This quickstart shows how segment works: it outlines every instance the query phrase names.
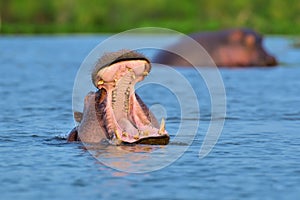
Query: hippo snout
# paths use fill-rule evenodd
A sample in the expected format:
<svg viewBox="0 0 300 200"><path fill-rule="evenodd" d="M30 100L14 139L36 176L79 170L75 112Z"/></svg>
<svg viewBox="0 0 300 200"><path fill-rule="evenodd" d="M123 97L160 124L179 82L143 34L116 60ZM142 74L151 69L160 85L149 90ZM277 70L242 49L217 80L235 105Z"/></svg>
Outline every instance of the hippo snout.
<svg viewBox="0 0 300 200"><path fill-rule="evenodd" d="M278 63L275 57L271 55L268 55L266 59L266 66L276 66Z"/></svg>
<svg viewBox="0 0 300 200"><path fill-rule="evenodd" d="M265 66L269 67L276 66L278 63L275 57L267 52L263 49L258 49L257 52L259 52L255 55L257 56L256 62L253 63L253 66Z"/></svg>

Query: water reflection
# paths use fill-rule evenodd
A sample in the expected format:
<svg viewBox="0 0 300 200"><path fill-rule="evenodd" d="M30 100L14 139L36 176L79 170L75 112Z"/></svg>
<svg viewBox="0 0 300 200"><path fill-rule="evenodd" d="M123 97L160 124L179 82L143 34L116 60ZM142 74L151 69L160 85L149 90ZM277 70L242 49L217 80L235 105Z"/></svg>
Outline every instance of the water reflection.
<svg viewBox="0 0 300 200"><path fill-rule="evenodd" d="M159 169L163 167L162 162L168 162L168 155L172 149L174 154L178 153L181 148L186 148L187 144L180 143L179 145L176 143L172 143L167 146L163 145L118 145L120 146L100 144L88 145L86 144L84 149L88 151L98 160L102 163L114 169L125 172L131 172L138 173L148 171L154 171Z"/></svg>

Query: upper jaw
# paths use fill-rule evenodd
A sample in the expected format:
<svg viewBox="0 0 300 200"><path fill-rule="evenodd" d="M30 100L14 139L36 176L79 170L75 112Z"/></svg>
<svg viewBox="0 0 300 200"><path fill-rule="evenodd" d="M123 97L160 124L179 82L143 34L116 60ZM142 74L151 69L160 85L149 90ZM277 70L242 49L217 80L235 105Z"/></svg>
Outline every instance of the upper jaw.
<svg viewBox="0 0 300 200"><path fill-rule="evenodd" d="M115 86L128 72L132 72L132 76L136 77L132 77L133 81L138 82L144 79L144 77L148 75L150 71L151 67L149 63L147 61L143 60L130 60L128 61L124 61L112 64L112 65L105 67L98 71L95 78L94 79L94 85L99 89L107 87L110 85ZM135 79L138 77L140 79Z"/></svg>
<svg viewBox="0 0 300 200"><path fill-rule="evenodd" d="M128 61L141 60L146 61L147 64L149 69L148 68L148 73L151 69L151 65L150 62L144 55L132 50L123 49L121 50L116 52L112 52L104 54L98 61L95 66L92 73L92 79L93 83L97 88L98 79L99 79L98 75L99 71L103 71L101 70L108 67L110 67L116 63L119 63L123 61Z"/></svg>

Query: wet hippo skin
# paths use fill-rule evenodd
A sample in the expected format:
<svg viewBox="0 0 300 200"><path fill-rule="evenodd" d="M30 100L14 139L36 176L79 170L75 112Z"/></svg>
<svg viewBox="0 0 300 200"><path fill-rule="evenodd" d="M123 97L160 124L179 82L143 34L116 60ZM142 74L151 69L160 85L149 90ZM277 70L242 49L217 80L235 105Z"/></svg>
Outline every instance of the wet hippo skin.
<svg viewBox="0 0 300 200"><path fill-rule="evenodd" d="M231 29L215 32L209 32L197 33L188 35L193 39L199 43L207 52L211 57L217 66L233 67L268 66L276 66L277 64L276 58L267 53L263 46L263 37L256 32L250 29ZM183 38L175 44L169 46L165 49L167 51L161 50L157 53L152 62L163 64L177 66L191 66L191 63L186 60L192 61L197 66L209 66L214 64L212 62L208 62L206 56L201 56L199 51L197 52L190 48L187 40ZM179 56L168 51L175 51L180 50L182 56Z"/></svg>
<svg viewBox="0 0 300 200"><path fill-rule="evenodd" d="M97 89L95 92L89 92L84 100L84 106L83 113L75 112L73 117L80 124L70 132L67 141L80 141L86 143L99 143L103 142L117 145L124 144L159 144L164 145L169 143L169 136L165 128L164 118L159 125L159 123L143 101L134 91L134 84L143 80L149 73L151 69L151 65L148 59L141 54L133 51L125 50L120 51L106 54L100 58L93 70L91 78L93 83Z"/></svg>

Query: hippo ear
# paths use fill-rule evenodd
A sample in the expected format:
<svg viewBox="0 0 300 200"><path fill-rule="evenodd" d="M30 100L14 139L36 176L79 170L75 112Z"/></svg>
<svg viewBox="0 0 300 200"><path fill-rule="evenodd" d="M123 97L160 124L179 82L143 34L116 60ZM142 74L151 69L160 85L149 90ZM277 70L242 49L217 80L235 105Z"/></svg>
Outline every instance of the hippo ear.
<svg viewBox="0 0 300 200"><path fill-rule="evenodd" d="M242 30L240 29L236 29L238 30L233 30L233 31L229 33L229 41L232 42L240 42L242 39L244 34Z"/></svg>
<svg viewBox="0 0 300 200"><path fill-rule="evenodd" d="M255 46L256 40L255 36L251 34L252 35L248 34L250 35L246 35L245 40L246 46L250 47Z"/></svg>

